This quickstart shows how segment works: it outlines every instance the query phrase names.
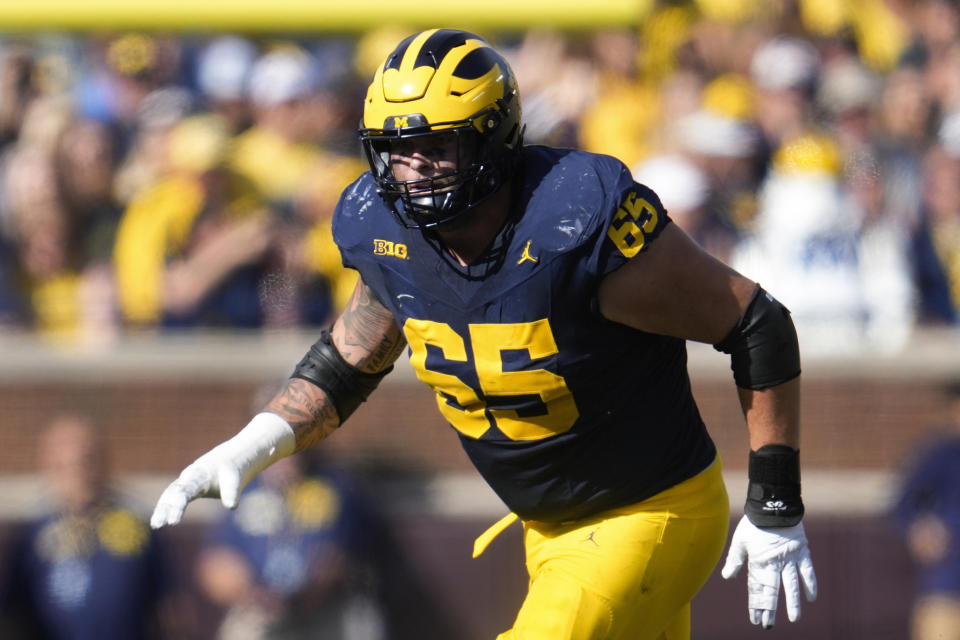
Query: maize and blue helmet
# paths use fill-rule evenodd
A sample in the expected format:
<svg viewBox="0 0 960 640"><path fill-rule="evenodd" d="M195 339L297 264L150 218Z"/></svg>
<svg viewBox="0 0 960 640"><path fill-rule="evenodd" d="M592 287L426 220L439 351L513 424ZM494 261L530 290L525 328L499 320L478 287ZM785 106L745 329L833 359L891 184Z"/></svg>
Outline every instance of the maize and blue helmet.
<svg viewBox="0 0 960 640"><path fill-rule="evenodd" d="M373 175L383 196L391 203L405 225L416 228L429 229L449 222L480 204L500 188L512 170L522 145L521 109L516 79L505 59L479 36L459 30L431 29L408 37L399 44L377 71L366 95L360 137ZM391 144L453 134L457 142L457 168L448 173L414 181L398 181L392 173L390 161Z"/></svg>

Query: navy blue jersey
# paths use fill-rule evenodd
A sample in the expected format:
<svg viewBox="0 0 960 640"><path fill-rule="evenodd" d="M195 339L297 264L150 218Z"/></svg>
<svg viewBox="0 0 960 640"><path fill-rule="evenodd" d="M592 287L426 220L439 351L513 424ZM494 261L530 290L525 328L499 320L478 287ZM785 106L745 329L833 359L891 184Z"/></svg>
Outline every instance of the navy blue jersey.
<svg viewBox="0 0 960 640"><path fill-rule="evenodd" d="M250 564L259 583L276 595L291 596L312 585L318 576L329 572L328 562L343 555L356 562L370 555L368 520L354 491L338 474L320 473L300 478L282 491L255 479L246 491L236 510L229 512L216 530L211 540L211 544L229 546L242 555Z"/></svg>
<svg viewBox="0 0 960 640"><path fill-rule="evenodd" d="M395 317L410 346L410 360L419 378L436 391L439 410L458 433L470 460L508 507L524 519L556 522L570 520L647 498L703 470L716 453L693 400L686 368L685 341L642 332L604 319L597 309L596 292L603 277L649 246L670 222L655 193L633 181L625 165L609 156L535 146L525 148L516 177L513 214L482 260L466 269L455 263L429 234L400 225L388 205L378 196L373 178L365 173L343 193L332 226L346 266L358 269L364 281Z"/></svg>
<svg viewBox="0 0 960 640"><path fill-rule="evenodd" d="M165 586L166 578L156 539L144 521L127 508L113 506L81 516L53 514L30 524L18 542L11 572L14 592L9 598L17 615L32 626L31 637L79 640L135 640L150 637L156 620L156 608Z"/></svg>

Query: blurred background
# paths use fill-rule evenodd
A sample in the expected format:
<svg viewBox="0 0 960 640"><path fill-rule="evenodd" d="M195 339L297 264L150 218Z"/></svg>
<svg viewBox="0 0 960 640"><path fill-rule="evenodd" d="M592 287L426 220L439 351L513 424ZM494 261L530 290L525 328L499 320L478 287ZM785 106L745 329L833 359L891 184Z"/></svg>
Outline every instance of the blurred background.
<svg viewBox="0 0 960 640"><path fill-rule="evenodd" d="M617 156L660 195L672 218L706 249L764 285L792 310L804 355L803 458L808 531L822 596L791 626L781 610L777 638L904 639L960 630L960 148L960 4L955 0L702 0L488 1L479 6L432 1L401 7L379 1L149 2L34 0L0 6L0 637L25 638L491 638L509 626L527 586L518 526L508 530L478 560L470 560L473 538L507 511L480 481L423 388L403 361L343 430L296 464L265 477L230 515L213 502L193 504L181 526L152 535L142 522L159 493L185 464L241 428L346 301L356 277L343 269L328 226L340 191L364 170L355 130L373 70L402 38L424 27L445 26L477 31L507 56L520 83L527 142L577 147ZM701 411L723 455L734 515L745 494L746 434L725 356L692 343L689 366ZM717 572L694 602L693 637L718 640L761 635L747 620L745 580L724 583Z"/></svg>

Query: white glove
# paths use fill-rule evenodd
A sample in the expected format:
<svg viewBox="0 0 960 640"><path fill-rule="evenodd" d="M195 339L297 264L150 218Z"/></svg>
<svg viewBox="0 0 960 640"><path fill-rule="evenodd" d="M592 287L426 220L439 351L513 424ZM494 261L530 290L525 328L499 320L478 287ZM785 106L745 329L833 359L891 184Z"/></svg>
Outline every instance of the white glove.
<svg viewBox="0 0 960 640"><path fill-rule="evenodd" d="M804 530L802 523L782 528L758 528L745 515L735 530L725 564L721 572L723 578L729 579L737 575L746 559L748 563L747 581L749 618L753 624L770 628L774 625L782 575L788 619L793 622L799 619L801 614L800 587L801 581L807 601L813 602L817 596L817 582Z"/></svg>
<svg viewBox="0 0 960 640"><path fill-rule="evenodd" d="M295 434L289 423L276 414L265 412L256 415L249 424L234 436L201 456L183 470L177 479L167 487L160 497L150 520L151 528L158 529L165 525L174 525L179 522L188 503L199 497L219 497L224 506L233 510L237 505L240 492L256 474L280 458L290 455L295 450Z"/></svg>

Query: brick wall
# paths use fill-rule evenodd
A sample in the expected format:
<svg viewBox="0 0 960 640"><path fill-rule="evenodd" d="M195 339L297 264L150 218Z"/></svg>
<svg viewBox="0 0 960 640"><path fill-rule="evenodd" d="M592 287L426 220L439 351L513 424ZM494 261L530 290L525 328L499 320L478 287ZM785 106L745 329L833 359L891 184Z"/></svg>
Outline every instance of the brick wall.
<svg viewBox="0 0 960 640"><path fill-rule="evenodd" d="M85 412L107 433L117 472L170 473L244 425L253 409L252 399L260 386L256 381L217 382L191 379L180 381L166 379L154 381L134 380L27 382L8 381L0 385L0 470L6 474L32 471L37 428L56 412L75 409ZM946 419L941 385L938 379L808 379L803 383L803 458L805 467L882 469L896 466L926 429ZM404 470L431 471L467 470L470 466L454 435L439 415L431 393L417 381L402 377L396 381L389 379L323 447L346 462L389 466ZM694 371L694 390L702 413L729 469L745 465L746 431L732 382L712 375L699 382Z"/></svg>

